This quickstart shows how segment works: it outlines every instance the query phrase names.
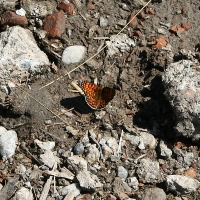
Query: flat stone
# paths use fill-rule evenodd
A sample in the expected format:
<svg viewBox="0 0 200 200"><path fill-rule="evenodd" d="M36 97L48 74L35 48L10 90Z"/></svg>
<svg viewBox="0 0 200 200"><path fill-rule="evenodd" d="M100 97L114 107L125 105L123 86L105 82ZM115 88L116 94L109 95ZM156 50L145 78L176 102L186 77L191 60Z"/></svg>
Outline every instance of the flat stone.
<svg viewBox="0 0 200 200"><path fill-rule="evenodd" d="M94 191L98 188L99 188L103 186L96 175L93 174L86 170L83 170L78 173L77 177L76 177L79 182L80 185L82 189L89 191Z"/></svg>
<svg viewBox="0 0 200 200"><path fill-rule="evenodd" d="M118 177L117 176L114 180L113 185L113 189L114 193L125 192L130 193L132 189L131 190L131 186L130 188L127 183L120 178Z"/></svg>
<svg viewBox="0 0 200 200"><path fill-rule="evenodd" d="M52 141L43 142L37 139L35 139L34 142L36 144L42 149L45 150L51 150L55 147L55 143L56 142Z"/></svg>
<svg viewBox="0 0 200 200"><path fill-rule="evenodd" d="M52 168L54 165L56 161L56 157L54 155L52 151L48 150L46 151L45 152L45 153L40 155L40 157L43 163L49 167L50 168Z"/></svg>
<svg viewBox="0 0 200 200"><path fill-rule="evenodd" d="M195 192L200 186L200 182L195 179L186 176L180 175L168 175L166 181L167 183L167 187L169 191L174 191L172 192L183 194L187 194L193 192Z"/></svg>

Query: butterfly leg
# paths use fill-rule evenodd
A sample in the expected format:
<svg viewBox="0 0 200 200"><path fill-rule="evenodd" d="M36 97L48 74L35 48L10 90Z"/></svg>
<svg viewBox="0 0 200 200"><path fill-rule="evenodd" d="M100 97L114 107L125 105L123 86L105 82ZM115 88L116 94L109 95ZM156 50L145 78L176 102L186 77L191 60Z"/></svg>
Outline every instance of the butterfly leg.
<svg viewBox="0 0 200 200"><path fill-rule="evenodd" d="M75 89L76 90L69 90L73 92L78 92L82 95L84 95L84 93L80 87L79 87L75 81L72 81L71 84Z"/></svg>

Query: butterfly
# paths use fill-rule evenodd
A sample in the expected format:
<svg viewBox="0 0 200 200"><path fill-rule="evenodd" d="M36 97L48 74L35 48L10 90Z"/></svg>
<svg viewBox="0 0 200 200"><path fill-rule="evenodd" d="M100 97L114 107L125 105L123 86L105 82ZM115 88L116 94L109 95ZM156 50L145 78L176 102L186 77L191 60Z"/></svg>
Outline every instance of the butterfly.
<svg viewBox="0 0 200 200"><path fill-rule="evenodd" d="M83 90L85 97L85 99L88 105L93 109L99 110L103 108L112 100L115 95L115 91L113 88L105 87L100 86L102 85L97 85L93 83L84 81L81 85L81 89Z"/></svg>

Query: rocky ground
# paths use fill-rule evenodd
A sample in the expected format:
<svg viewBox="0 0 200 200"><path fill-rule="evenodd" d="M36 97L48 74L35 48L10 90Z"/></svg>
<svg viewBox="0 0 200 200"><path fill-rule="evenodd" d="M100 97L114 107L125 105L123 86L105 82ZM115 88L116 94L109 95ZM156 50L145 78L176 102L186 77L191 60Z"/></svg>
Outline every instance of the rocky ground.
<svg viewBox="0 0 200 200"><path fill-rule="evenodd" d="M140 0L128 1L113 1L101 0L93 1L79 0L67 1L51 0L47 1L21 0L14 0L7 2L0 0L0 54L0 152L1 156L0 167L0 199L49 199L81 200L100 199L104 200L127 199L145 200L154 199L162 200L166 199L185 200L200 199L200 87L200 4L199 0L144 1ZM78 87L85 81L112 88L115 93L114 97L104 109L93 109L89 107L84 96L74 91L73 81Z"/></svg>

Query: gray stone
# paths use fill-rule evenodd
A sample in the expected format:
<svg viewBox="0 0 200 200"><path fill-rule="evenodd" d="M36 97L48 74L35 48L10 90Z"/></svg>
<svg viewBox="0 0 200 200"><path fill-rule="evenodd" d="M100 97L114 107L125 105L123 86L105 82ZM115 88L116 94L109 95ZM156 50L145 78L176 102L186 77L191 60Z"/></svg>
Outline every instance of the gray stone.
<svg viewBox="0 0 200 200"><path fill-rule="evenodd" d="M139 183L136 177L128 177L127 180L128 185L134 189L135 190L139 189L138 188Z"/></svg>
<svg viewBox="0 0 200 200"><path fill-rule="evenodd" d="M15 8L17 4L18 0L11 0L7 1L3 0L0 0L0 7L4 8L6 10L15 10Z"/></svg>
<svg viewBox="0 0 200 200"><path fill-rule="evenodd" d="M160 155L167 158L170 158L172 154L172 152L167 146L164 142L165 141L160 141L159 147L160 149Z"/></svg>
<svg viewBox="0 0 200 200"><path fill-rule="evenodd" d="M117 173L118 177L126 179L128 175L128 171L122 166L118 166L117 171Z"/></svg>
<svg viewBox="0 0 200 200"><path fill-rule="evenodd" d="M156 200L166 200L167 198L165 192L164 193L163 189L157 188L148 188L150 189L146 189L144 192L144 194L141 200L151 200L149 199Z"/></svg>
<svg viewBox="0 0 200 200"><path fill-rule="evenodd" d="M24 187L22 187L16 192L15 196L16 200L28 200L26 199L31 200L35 199L33 198L33 194L31 189L28 189Z"/></svg>
<svg viewBox="0 0 200 200"><path fill-rule="evenodd" d="M82 168L83 170L87 170L88 169L88 165L87 161L83 158L78 156L79 155L73 155L75 156L68 157L67 161L68 161L69 164L76 165L78 167Z"/></svg>
<svg viewBox="0 0 200 200"><path fill-rule="evenodd" d="M100 155L100 153L98 149L97 149L95 144L93 145L91 145L88 150L88 152L86 156L86 160L90 163L95 163L93 162L99 161Z"/></svg>
<svg viewBox="0 0 200 200"><path fill-rule="evenodd" d="M125 181L124 182L121 178L117 177L114 179L113 186L113 192L116 193L123 192L130 193L132 189L131 190L131 186L130 188L129 186Z"/></svg>
<svg viewBox="0 0 200 200"><path fill-rule="evenodd" d="M140 181L144 183L158 183L162 181L161 172L160 173L159 163L155 161L151 161L151 160L147 158L145 159L141 159L140 164L136 172L138 176Z"/></svg>
<svg viewBox="0 0 200 200"><path fill-rule="evenodd" d="M78 155L83 153L84 151L84 145L81 143L77 143L74 147L73 151L74 153L74 154Z"/></svg>
<svg viewBox="0 0 200 200"><path fill-rule="evenodd" d="M59 190L59 194L62 196L64 196L68 194L72 191L74 192L74 197L78 196L80 193L81 189L78 183L74 183L69 185L65 187L63 187L63 188Z"/></svg>
<svg viewBox="0 0 200 200"><path fill-rule="evenodd" d="M100 27L106 27L108 24L108 19L104 18L105 17L100 17L99 21Z"/></svg>
<svg viewBox="0 0 200 200"><path fill-rule="evenodd" d="M199 85L200 79L200 71L196 69L200 69L200 66L196 66L196 64L189 60L182 60L178 62L171 63L167 68L162 78L163 84L165 88L165 95L174 110L175 122L176 123L175 128L178 136L183 136L192 138L195 141L200 141L200 134L199 130L200 124L200 89ZM194 64L195 68L192 67Z"/></svg>
<svg viewBox="0 0 200 200"><path fill-rule="evenodd" d="M112 55L117 54L121 52L125 52L130 51L131 47L134 47L135 46L135 42L125 34L121 34L117 35L113 35L110 37L110 41L106 41L106 43L108 46L107 55L110 56L114 56Z"/></svg>
<svg viewBox="0 0 200 200"><path fill-rule="evenodd" d="M96 189L101 187L103 186L102 184L96 175L93 174L86 170L82 170L84 171L80 171L76 177L79 182L80 185L83 190L91 191L95 191Z"/></svg>

